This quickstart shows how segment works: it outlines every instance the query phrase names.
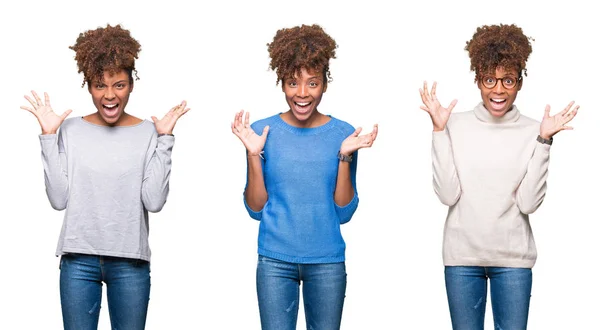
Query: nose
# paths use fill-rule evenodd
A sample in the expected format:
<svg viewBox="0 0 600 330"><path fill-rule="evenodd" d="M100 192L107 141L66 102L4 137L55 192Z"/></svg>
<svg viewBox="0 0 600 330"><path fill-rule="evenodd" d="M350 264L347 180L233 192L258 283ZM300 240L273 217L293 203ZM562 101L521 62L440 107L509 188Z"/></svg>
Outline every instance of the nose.
<svg viewBox="0 0 600 330"><path fill-rule="evenodd" d="M297 89L297 96L302 97L307 97L308 95L308 89L306 85L302 84L300 84Z"/></svg>
<svg viewBox="0 0 600 330"><path fill-rule="evenodd" d="M498 94L502 94L504 91L503 81L501 80L497 80L496 85L493 89L494 92Z"/></svg>
<svg viewBox="0 0 600 330"><path fill-rule="evenodd" d="M105 89L105 91L104 98L108 100L114 99L115 98L115 94L112 88L110 87L109 87Z"/></svg>

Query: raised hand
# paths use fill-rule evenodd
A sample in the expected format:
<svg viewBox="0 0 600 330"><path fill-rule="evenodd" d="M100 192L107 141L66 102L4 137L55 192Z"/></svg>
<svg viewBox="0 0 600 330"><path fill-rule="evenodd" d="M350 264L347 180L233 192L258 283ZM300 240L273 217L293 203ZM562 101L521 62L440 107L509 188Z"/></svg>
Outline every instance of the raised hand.
<svg viewBox="0 0 600 330"><path fill-rule="evenodd" d="M265 126L263 130L262 135L258 136L250 126L249 121L249 112L246 112L245 117L242 123L242 119L244 111L242 110L234 115L234 120L231 125L232 133L238 137L242 142L251 156L261 155L266 141L269 129L269 126Z"/></svg>
<svg viewBox="0 0 600 330"><path fill-rule="evenodd" d="M174 107L160 120L154 116L151 117L155 125L158 134L172 134L172 132L178 119L190 110L190 108L186 108L187 102L183 100L180 104Z"/></svg>
<svg viewBox="0 0 600 330"><path fill-rule="evenodd" d="M444 130L450 116L452 110L457 103L457 99L453 100L447 108L442 107L436 96L436 87L438 83L434 82L432 88L431 93L428 92L427 84L428 83L424 82L423 89L419 89L422 101L424 105L419 107L423 110L429 113L434 127L434 131L440 131Z"/></svg>
<svg viewBox="0 0 600 330"><path fill-rule="evenodd" d="M370 148L373 144L377 136L378 132L378 126L379 125L375 124L372 132L364 135L359 135L362 130L361 126L357 128L354 132L343 141L340 149L340 153L344 155L348 156L357 150L363 148Z"/></svg>
<svg viewBox="0 0 600 330"><path fill-rule="evenodd" d="M550 105L546 105L545 112L543 119L540 125L540 136L545 139L549 139L558 132L564 130L571 130L574 128L570 126L566 126L576 115L578 111L579 107L578 105L571 110L574 104L574 100L567 105L567 107L560 112L553 116L550 116Z"/></svg>
<svg viewBox="0 0 600 330"><path fill-rule="evenodd" d="M24 98L30 103L33 108L22 106L19 108L26 110L35 115L42 129L42 134L55 134L62 123L73 110L68 110L59 116L52 110L48 94L44 92L44 103L40 98L35 91L31 91L33 99L25 94Z"/></svg>

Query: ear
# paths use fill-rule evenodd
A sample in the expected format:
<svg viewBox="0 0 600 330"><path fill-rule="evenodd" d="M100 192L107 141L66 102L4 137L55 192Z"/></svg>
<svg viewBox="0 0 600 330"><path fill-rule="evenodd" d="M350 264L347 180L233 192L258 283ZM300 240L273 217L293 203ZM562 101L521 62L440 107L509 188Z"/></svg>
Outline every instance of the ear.
<svg viewBox="0 0 600 330"><path fill-rule="evenodd" d="M523 79L519 80L517 87L517 91L520 91L521 88L523 83Z"/></svg>
<svg viewBox="0 0 600 330"><path fill-rule="evenodd" d="M327 89L327 87L328 85L326 80L324 80L323 91L323 93L325 93Z"/></svg>
<svg viewBox="0 0 600 330"><path fill-rule="evenodd" d="M134 82L132 81L131 81L129 89L130 89L129 93L131 93L133 90L134 86Z"/></svg>
<svg viewBox="0 0 600 330"><path fill-rule="evenodd" d="M88 80L88 82L86 82L88 89L88 91L91 95L92 93L91 88L91 84Z"/></svg>

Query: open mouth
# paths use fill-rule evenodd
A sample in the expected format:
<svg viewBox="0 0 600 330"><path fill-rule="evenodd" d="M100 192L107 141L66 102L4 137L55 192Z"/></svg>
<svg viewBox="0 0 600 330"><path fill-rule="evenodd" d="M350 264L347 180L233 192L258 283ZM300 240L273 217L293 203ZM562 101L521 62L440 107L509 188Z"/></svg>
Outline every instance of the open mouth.
<svg viewBox="0 0 600 330"><path fill-rule="evenodd" d="M119 104L102 104L103 109L105 113L108 117L113 117L117 115L118 113L119 108Z"/></svg>
<svg viewBox="0 0 600 330"><path fill-rule="evenodd" d="M310 109L312 102L294 102L295 107L297 112L302 113L307 113Z"/></svg>
<svg viewBox="0 0 600 330"><path fill-rule="evenodd" d="M492 98L490 99L490 103L493 109L496 110L501 110L503 109L505 105L507 100L506 99Z"/></svg>

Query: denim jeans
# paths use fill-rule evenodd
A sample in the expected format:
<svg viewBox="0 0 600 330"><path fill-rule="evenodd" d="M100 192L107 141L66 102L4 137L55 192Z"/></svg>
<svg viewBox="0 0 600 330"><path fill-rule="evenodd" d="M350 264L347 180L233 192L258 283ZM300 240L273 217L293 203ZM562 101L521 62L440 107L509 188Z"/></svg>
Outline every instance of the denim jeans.
<svg viewBox="0 0 600 330"><path fill-rule="evenodd" d="M346 278L345 263L309 264L300 264L290 263L266 257L259 255L257 269L257 290L262 330L295 330L298 316L300 282L302 282L302 289L307 330L336 330L340 328L346 285Z"/></svg>
<svg viewBox="0 0 600 330"><path fill-rule="evenodd" d="M60 291L64 330L97 330L102 294L102 282L106 283L108 306L112 330L143 330L145 326L150 290L150 266L147 261L123 258L74 254L68 254L61 257Z"/></svg>
<svg viewBox="0 0 600 330"><path fill-rule="evenodd" d="M532 284L532 271L528 268L482 267L452 266L446 266L445 273L446 289L447 293L453 330L483 330L486 305L487 289L487 280L490 279L490 292L495 330L525 330L527 326L528 315Z"/></svg>

